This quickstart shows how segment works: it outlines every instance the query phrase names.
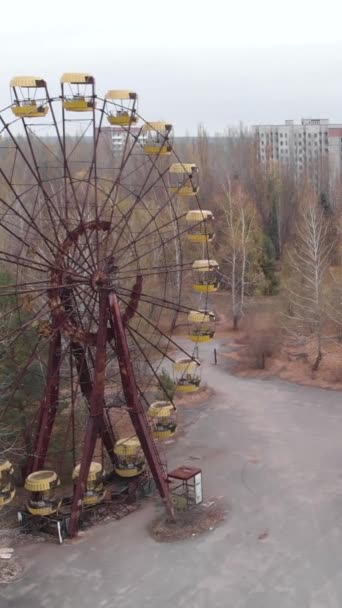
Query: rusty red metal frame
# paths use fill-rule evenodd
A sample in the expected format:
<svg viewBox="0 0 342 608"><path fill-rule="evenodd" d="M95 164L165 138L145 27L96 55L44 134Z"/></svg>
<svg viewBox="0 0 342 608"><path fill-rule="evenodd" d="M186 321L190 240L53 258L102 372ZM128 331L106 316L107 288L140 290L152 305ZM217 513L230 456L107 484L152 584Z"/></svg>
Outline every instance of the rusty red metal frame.
<svg viewBox="0 0 342 608"><path fill-rule="evenodd" d="M50 440L54 422L58 406L61 354L61 334L59 330L55 328L55 332L50 342L49 347L47 376L48 380L43 401L41 405L36 436L33 447L33 452L29 460L28 467L28 472L32 472L41 469L44 465Z"/></svg>
<svg viewBox="0 0 342 608"><path fill-rule="evenodd" d="M117 351L122 384L128 410L133 426L138 437L156 485L161 497L170 516L174 518L174 512L169 491L167 480L167 475L161 462L157 448L152 437L144 409L139 397L132 364L130 358L129 350L118 299L115 293L109 294L109 300L111 319Z"/></svg>
<svg viewBox="0 0 342 608"><path fill-rule="evenodd" d="M80 472L74 492L69 530L71 538L77 534L82 503L82 498L84 494L91 461L94 453L97 438L101 431L103 423L103 415L106 361L107 327L109 315L117 351L122 385L130 417L136 433L138 437L156 485L170 517L174 517L174 513L167 478L167 474L162 465L157 448L151 435L149 426L143 406L140 400L130 356L123 319L118 300L115 293L110 293L108 298L107 290L103 289L100 293L99 320L99 328L97 334L95 369L95 377L91 392L89 416L85 434L84 448L81 461ZM131 309L135 307L133 294ZM125 316L127 320L127 310ZM89 382L87 384L89 390Z"/></svg>
<svg viewBox="0 0 342 608"><path fill-rule="evenodd" d="M113 450L115 438L108 425L104 415L104 404L105 374L107 354L107 342L114 338L123 389L130 416L159 492L170 515L174 515L168 487L167 475L160 460L157 448L153 440L136 384L127 341L125 326L136 312L142 289L142 277L138 276L125 311L121 312L117 296L112 292L108 297L108 278L105 272L98 274L99 302L98 330L94 336L96 343L94 378L92 382L87 361L86 349L87 339L85 345L71 337L71 352L75 362L81 390L89 405L89 414L86 428L79 476L74 491L69 530L70 537L77 534L83 495L85 491L90 464L93 457L97 438L100 436L113 463L115 458ZM48 383L41 406L33 453L29 466L29 471L36 471L44 466L58 405L59 389L59 376L61 357L61 336L59 328L64 328L64 315L74 324L76 321L73 315L69 288L58 289L58 278L55 271L52 276L53 287L49 293L54 305L53 310L59 310L53 317L55 332L50 343L47 375ZM55 300L61 290L57 307Z"/></svg>
<svg viewBox="0 0 342 608"><path fill-rule="evenodd" d="M151 165L138 192L129 191L134 203L127 213L122 212L119 222L111 222L114 210L120 206L113 203L109 222L101 222L100 218L109 199L117 203L124 170L139 137L133 138L132 147L127 137L118 176L114 179L109 191L102 191L98 185L97 150L106 103L100 108L100 126L96 127L94 102L92 110L93 142L94 151L87 178L87 189L82 204L78 199L67 152L64 107L62 103L62 133L60 133L51 98L45 90L62 155L65 205L61 207L55 201L56 193L51 194L43 180L28 126L23 119L30 155L17 142L7 123L0 119L18 154L23 160L44 198L55 241L45 235L36 223L34 214L28 211L24 201L12 183L13 174L8 180L8 185L23 211L15 214L45 240L49 252L55 261L55 267L39 253L40 262L35 261L32 268L41 272L50 269L51 285L47 290L54 330L50 340L46 390L40 409L33 453L29 464L32 471L44 467L58 406L59 396L60 370L62 361L61 331L69 341L70 354L75 363L80 389L89 405L89 415L87 424L79 479L75 489L70 528L71 536L77 533L81 502L97 437L100 436L113 462L115 437L106 416L104 395L105 373L108 346L115 349L128 411L159 491L169 513L173 514L166 474L153 439L141 400L144 396L137 386L127 340L127 334L136 342L132 332L141 337L136 328L129 328L129 321L136 314L141 321L145 316L137 309L140 301L175 310L180 310L180 292L177 302L155 299L154 303L142 290L142 273L139 263L146 253L138 254L135 246L140 240L152 237L156 232L163 246L163 256L158 272L169 271L164 246L183 235L179 225L174 205L175 195L170 195L165 179L169 168L158 168L158 157L150 160ZM107 235L105 243L115 254L116 265L129 247L133 247L135 257L131 261L138 265L136 283L131 291L122 289L127 302L119 293L110 293L110 286L100 271L98 233L102 229ZM71 246L77 248L80 258L73 263L86 275L100 302L97 316L98 332L84 331L82 319L73 310L71 293L73 286L72 267L67 266ZM153 214L143 199L160 181L164 186L168 201ZM138 202L151 217L137 234L133 235L129 227L129 220ZM85 221L85 209L91 183L95 188L95 221ZM72 231L68 209L68 194L72 195L80 226ZM172 214L172 218L161 226L156 220L158 214L169 206ZM174 221L177 227L176 234L165 240L160 231ZM6 225L4 229L26 247L30 244ZM90 253L86 258L77 239L83 234ZM130 242L120 246L121 236L127 228L132 238ZM96 230L96 250L92 252L89 240L92 230ZM65 231L68 237L59 241L58 223ZM153 170L158 172L157 180L148 183ZM28 264L26 258L16 259L22 267ZM93 264L93 276L88 275L90 257ZM95 102L95 82L92 78L92 98ZM109 237L117 230L114 246ZM97 199L97 189L103 196L100 205ZM129 274L123 265L119 272ZM64 98L64 87L62 83L62 101ZM119 298L124 308L121 312ZM94 364L92 350L96 353ZM9 204L3 201L4 206L10 208ZM138 343L140 354L144 352Z"/></svg>
<svg viewBox="0 0 342 608"><path fill-rule="evenodd" d="M99 325L97 334L94 379L91 396L90 410L85 433L84 446L81 460L79 476L75 485L71 513L69 532L71 538L77 534L82 501L86 486L90 465L94 452L97 438L102 428L103 422L104 391L105 387L106 352L107 336L107 328L109 312L108 305L108 296L106 290L101 290L100 294L99 311Z"/></svg>

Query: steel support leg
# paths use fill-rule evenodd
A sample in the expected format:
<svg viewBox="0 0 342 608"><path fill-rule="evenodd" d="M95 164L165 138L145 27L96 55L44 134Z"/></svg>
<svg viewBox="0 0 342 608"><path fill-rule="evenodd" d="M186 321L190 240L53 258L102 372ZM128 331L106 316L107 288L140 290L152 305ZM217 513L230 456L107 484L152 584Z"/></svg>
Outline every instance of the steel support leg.
<svg viewBox="0 0 342 608"><path fill-rule="evenodd" d="M174 518L174 513L167 481L167 476L163 468L156 445L151 434L149 425L145 414L144 409L139 397L129 352L129 350L118 299L114 293L110 293L109 297L111 320L113 327L118 357L121 379L129 414L136 433L138 437L158 490L168 512L170 516Z"/></svg>
<svg viewBox="0 0 342 608"><path fill-rule="evenodd" d="M77 534L82 500L85 490L90 466L94 452L97 438L102 428L103 420L104 393L105 383L106 359L107 331L107 327L109 316L108 298L107 291L100 291L99 302L99 324L97 336L94 377L94 381L91 394L89 415L86 428L84 443L79 475L74 491L69 529L70 536L73 537Z"/></svg>
<svg viewBox="0 0 342 608"><path fill-rule="evenodd" d="M93 385L90 374L86 354L86 347L79 343L72 340L71 345L71 349L75 362L79 380L80 390L91 408L91 397L93 389ZM113 447L115 443L115 439L113 431L103 415L102 422L100 426L100 434L109 457L112 463L115 464L115 456L113 451ZM76 324L76 318L73 311L72 300L72 290L68 288L63 290L63 300L70 320Z"/></svg>
<svg viewBox="0 0 342 608"><path fill-rule="evenodd" d="M60 374L61 352L61 336L60 331L55 331L49 345L47 380L47 384L39 415L38 426L35 437L33 447L33 453L29 460L27 468L27 474L41 469L44 467L52 431L58 407Z"/></svg>

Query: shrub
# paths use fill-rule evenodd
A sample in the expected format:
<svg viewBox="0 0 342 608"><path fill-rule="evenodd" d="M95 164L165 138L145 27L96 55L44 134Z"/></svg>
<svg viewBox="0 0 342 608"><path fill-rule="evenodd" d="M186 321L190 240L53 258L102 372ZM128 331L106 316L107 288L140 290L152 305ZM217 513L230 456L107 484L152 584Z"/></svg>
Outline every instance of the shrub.
<svg viewBox="0 0 342 608"><path fill-rule="evenodd" d="M161 399L173 400L172 399L174 395L176 386L174 381L166 369L163 368L158 376L160 384Z"/></svg>
<svg viewBox="0 0 342 608"><path fill-rule="evenodd" d="M265 369L266 359L275 355L280 350L280 337L278 333L271 333L267 334L263 332L255 332L257 333L246 335L246 345L249 363L252 369Z"/></svg>
<svg viewBox="0 0 342 608"><path fill-rule="evenodd" d="M247 364L250 369L265 369L266 359L275 356L281 350L282 336L279 314L274 311L269 311L260 309L249 315L245 323L245 333L244 340L246 347L245 351Z"/></svg>

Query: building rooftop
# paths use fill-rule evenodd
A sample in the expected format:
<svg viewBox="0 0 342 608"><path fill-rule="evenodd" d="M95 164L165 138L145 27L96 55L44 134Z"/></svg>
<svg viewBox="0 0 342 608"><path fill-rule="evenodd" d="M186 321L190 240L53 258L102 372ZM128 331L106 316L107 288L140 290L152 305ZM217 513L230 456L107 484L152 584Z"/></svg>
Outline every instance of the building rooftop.
<svg viewBox="0 0 342 608"><path fill-rule="evenodd" d="M291 119L286 119L283 124L266 124L252 125L252 128L274 128L294 126L296 127L307 126L326 125L333 126L329 124L329 119L325 118L301 118L300 123L295 123L295 121Z"/></svg>

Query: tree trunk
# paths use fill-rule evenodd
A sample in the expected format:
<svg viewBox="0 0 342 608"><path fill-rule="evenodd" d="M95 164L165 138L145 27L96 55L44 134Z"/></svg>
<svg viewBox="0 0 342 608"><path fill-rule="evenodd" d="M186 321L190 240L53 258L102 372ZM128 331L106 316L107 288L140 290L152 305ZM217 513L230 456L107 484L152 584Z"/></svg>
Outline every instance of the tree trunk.
<svg viewBox="0 0 342 608"><path fill-rule="evenodd" d="M233 330L236 331L240 328L238 326L239 322L239 314L235 313L233 315Z"/></svg>
<svg viewBox="0 0 342 608"><path fill-rule="evenodd" d="M265 366L266 358L265 353L266 352L262 351L261 356L261 369L265 370Z"/></svg>
<svg viewBox="0 0 342 608"><path fill-rule="evenodd" d="M314 371L314 372L318 371L319 366L322 359L322 352L320 348L320 346L314 363L312 367L312 371Z"/></svg>
<svg viewBox="0 0 342 608"><path fill-rule="evenodd" d="M232 307L233 325L233 329L235 330L237 329L238 319L237 309L236 298L236 290L237 292L236 283L236 260L235 253L234 251L232 258L232 266L231 289L231 295Z"/></svg>

